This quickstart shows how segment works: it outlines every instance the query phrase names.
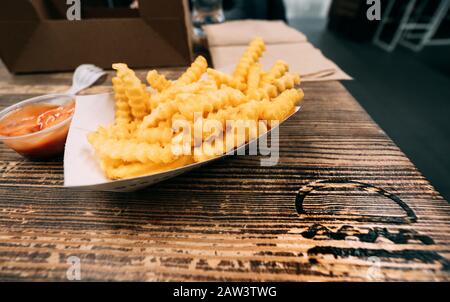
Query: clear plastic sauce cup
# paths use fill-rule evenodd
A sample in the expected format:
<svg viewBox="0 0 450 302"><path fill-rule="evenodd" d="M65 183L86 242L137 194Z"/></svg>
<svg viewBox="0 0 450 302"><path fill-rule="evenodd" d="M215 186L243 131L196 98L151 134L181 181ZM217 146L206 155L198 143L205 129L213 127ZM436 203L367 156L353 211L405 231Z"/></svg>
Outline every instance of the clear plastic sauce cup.
<svg viewBox="0 0 450 302"><path fill-rule="evenodd" d="M63 153L68 132L72 118L73 110L65 113L68 116L60 121L54 117L59 113L48 116L40 116L40 118L45 118L49 126L37 131L21 135L6 135L0 131L0 139L5 144L20 154L26 157L39 159L52 157ZM73 95L61 94L51 94L28 99L6 108L0 112L0 130L3 121L3 125L15 114L21 110L26 110L31 107L41 107L48 106L49 110L61 108L71 105L75 105L75 98ZM6 124L6 127L10 124Z"/></svg>

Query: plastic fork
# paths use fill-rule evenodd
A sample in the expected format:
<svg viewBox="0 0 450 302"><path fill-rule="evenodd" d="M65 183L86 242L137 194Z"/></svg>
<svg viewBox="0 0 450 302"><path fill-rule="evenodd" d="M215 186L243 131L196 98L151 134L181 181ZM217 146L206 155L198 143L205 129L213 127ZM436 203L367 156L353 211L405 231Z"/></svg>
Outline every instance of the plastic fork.
<svg viewBox="0 0 450 302"><path fill-rule="evenodd" d="M74 95L83 90L91 86L99 80L103 76L107 73L104 70L94 65L90 64L84 64L77 67L74 73L73 78L73 82L72 87L65 93L68 94Z"/></svg>

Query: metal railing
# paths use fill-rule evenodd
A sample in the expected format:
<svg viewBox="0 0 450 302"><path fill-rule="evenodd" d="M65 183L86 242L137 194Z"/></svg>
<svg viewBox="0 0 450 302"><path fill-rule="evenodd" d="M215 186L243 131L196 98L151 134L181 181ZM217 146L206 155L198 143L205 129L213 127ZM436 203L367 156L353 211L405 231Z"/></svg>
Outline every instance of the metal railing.
<svg viewBox="0 0 450 302"><path fill-rule="evenodd" d="M450 45L450 38L444 38L436 39L434 37L439 27L449 11L450 5L450 0L439 0L439 4L435 8L430 18L425 21L422 20L426 8L430 1L428 0L400 0L407 2L404 9L399 23L395 29L391 41L386 41L382 39L383 34L386 30L388 25L392 23L392 14L394 10L394 6L397 4L397 0L391 0L387 5L374 37L373 43L383 49L390 52L394 50L399 44L412 50L417 52L421 50L426 46L435 45ZM432 0L434 3L438 0Z"/></svg>

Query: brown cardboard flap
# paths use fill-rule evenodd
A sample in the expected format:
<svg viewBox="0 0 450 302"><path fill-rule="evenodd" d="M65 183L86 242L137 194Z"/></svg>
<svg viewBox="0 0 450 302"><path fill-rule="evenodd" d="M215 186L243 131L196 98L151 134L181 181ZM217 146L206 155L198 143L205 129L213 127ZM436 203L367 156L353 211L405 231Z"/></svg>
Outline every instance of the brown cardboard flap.
<svg viewBox="0 0 450 302"><path fill-rule="evenodd" d="M17 20L10 17L2 17L0 21L3 25L0 29L0 38L3 42L0 46L0 55L8 69L13 72L60 71L72 70L82 63L91 63L110 70L112 63L123 62L133 67L185 66L191 62L192 53L189 35L190 23L187 19L187 2L176 0L152 1L141 1L140 18L126 18L88 19L76 21L44 19L45 13L39 11L40 21L35 9L28 0L17 0L13 1L0 1L0 11L7 9L14 11Z"/></svg>

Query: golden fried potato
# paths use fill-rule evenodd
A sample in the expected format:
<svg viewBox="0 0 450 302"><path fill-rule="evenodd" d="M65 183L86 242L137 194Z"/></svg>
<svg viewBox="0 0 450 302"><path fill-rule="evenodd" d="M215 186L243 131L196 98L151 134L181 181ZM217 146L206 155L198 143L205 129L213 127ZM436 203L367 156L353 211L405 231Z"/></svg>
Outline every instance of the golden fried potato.
<svg viewBox="0 0 450 302"><path fill-rule="evenodd" d="M115 120L113 124L102 127L88 135L88 140L95 151L101 166L109 179L121 179L157 173L213 158L240 146L265 133L274 125L287 118L303 98L303 90L294 88L300 84L300 75L288 72L290 66L285 62L279 59L268 71L264 71L258 62L265 49L264 41L260 38L254 38L239 61L233 74L227 74L208 67L206 59L201 56L197 57L190 67L175 81L170 81L155 70L148 71L145 81L154 89L149 89L125 63L112 64L117 74L112 80L116 109Z"/></svg>

